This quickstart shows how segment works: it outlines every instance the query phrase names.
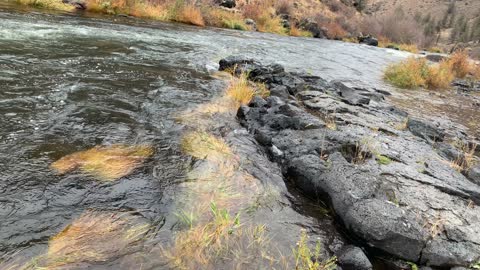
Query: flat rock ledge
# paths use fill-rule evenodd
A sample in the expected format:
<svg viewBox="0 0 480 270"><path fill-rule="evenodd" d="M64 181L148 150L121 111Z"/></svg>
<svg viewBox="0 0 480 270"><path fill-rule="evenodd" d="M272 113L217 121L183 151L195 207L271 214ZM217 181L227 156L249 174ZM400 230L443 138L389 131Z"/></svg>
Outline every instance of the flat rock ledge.
<svg viewBox="0 0 480 270"><path fill-rule="evenodd" d="M308 196L320 198L330 203L340 224L366 247L388 254L400 259L436 269L452 269L456 267L471 267L480 261L480 189L477 173L470 173L473 168L457 169L451 166L466 156L455 145L460 141L464 145L471 143L466 134L448 132L455 129L444 124L409 118L407 113L390 105L385 99L388 92L375 89L353 87L341 82L328 82L319 77L298 73L286 72L281 65L262 65L252 60L239 57L228 57L220 61L220 70L230 69L238 72L248 72L249 80L266 84L272 95L267 98L255 97L248 106L242 106L237 113L238 119L267 151L271 159L281 166L284 176Z"/></svg>

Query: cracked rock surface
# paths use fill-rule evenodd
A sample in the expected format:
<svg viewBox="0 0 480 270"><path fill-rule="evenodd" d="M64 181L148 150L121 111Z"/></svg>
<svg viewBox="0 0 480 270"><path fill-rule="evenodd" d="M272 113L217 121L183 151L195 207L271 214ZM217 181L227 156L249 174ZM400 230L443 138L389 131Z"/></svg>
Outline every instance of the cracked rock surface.
<svg viewBox="0 0 480 270"><path fill-rule="evenodd" d="M374 89L356 88L340 82L328 82L319 77L296 73L287 72L279 65L264 66L252 60L235 57L229 57L222 60L221 65L224 69L236 66L236 72L248 72L250 80L265 83L272 91L271 96L265 99L257 97L247 106L242 106L237 113L238 119L270 154L270 158L280 165L285 176L307 195L320 198L330 203L342 225L365 245L402 259L435 268L468 267L480 259L480 191L476 168L455 168L458 157L444 154L462 152L451 142L460 140L465 146L470 143L468 136L455 134L452 127L441 122L434 123L418 118L409 118L407 113L389 104L384 97L388 93ZM478 158L474 156L470 159L471 165Z"/></svg>

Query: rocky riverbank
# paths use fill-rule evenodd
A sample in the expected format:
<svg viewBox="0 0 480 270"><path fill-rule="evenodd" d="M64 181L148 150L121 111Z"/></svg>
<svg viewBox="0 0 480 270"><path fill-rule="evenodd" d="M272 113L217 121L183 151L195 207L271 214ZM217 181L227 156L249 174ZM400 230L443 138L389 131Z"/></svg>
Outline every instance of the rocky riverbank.
<svg viewBox="0 0 480 270"><path fill-rule="evenodd" d="M272 95L266 98L255 97L249 105L240 107L237 115L238 119L265 149L272 160L279 164L285 177L308 196L321 199L330 203L340 224L371 253L378 252L391 255L398 259L394 264L401 268L401 260L440 269L476 266L480 259L480 176L476 146L477 142L447 123L434 123L411 117L405 112L386 101L385 96L390 94L383 90L352 87L341 82L328 82L319 77L296 73L287 72L279 65L262 65L250 59L229 57L220 61L220 71L236 67L236 73L247 72L250 80L265 83ZM351 269L365 269L358 266Z"/></svg>

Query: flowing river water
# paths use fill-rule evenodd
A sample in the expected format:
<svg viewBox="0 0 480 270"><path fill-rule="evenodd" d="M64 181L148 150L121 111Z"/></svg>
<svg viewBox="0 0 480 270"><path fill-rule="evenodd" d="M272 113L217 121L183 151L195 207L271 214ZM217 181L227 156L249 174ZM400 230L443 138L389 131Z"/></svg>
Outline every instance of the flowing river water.
<svg viewBox="0 0 480 270"><path fill-rule="evenodd" d="M199 204L202 198L188 193L189 189L208 193L209 186L193 181L202 177L191 177L220 164L218 159L209 160L201 166L192 165L200 157L182 150L182 138L203 122L190 113L221 96L227 85L224 76L215 72L221 58L231 55L249 56L263 63L280 63L289 71L303 71L329 79L354 82L371 87L386 88L381 80L382 70L387 64L404 58L407 53L327 40L292 38L267 34L185 26L129 18L41 11L17 6L14 2L0 1L0 268L11 269L46 266L55 269L87 268L96 269L154 269L171 264L161 258L174 258L182 253L170 252L173 232L178 230L178 220L190 217L180 207ZM275 197L273 205L257 203L251 219L267 228L277 248L285 255L295 246L301 228L326 236L333 222L323 210L284 187L279 169L265 161L263 193ZM102 147L108 147L119 156L129 146L148 145L147 158L138 167L139 156L133 158L134 168L111 179L97 180L91 172L107 174L96 164L83 171L70 171L60 174L52 169L52 163L70 154L93 149L76 157L93 154L102 159ZM205 122L201 132L223 125L237 129L233 112L222 122ZM238 147L240 156L255 156L255 149ZM235 189L253 198L252 184ZM235 166L240 161L221 161L223 171ZM330 239L327 244L333 251L336 239ZM255 236L265 227L253 227ZM114 158L106 161L112 163L122 162ZM235 200L229 204L242 204Z"/></svg>

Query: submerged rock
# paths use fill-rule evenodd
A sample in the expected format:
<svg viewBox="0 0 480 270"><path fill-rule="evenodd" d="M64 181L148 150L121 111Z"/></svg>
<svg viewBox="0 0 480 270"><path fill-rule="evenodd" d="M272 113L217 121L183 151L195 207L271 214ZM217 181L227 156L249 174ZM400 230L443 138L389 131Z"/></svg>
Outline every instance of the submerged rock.
<svg viewBox="0 0 480 270"><path fill-rule="evenodd" d="M240 121L281 167L285 176L307 195L329 202L338 218L348 231L360 239L363 244L401 259L425 265L444 268L456 266L468 266L480 259L480 231L480 207L480 186L450 166L451 161L438 154L435 142L446 141L449 134L435 125L420 119L409 119L405 128L397 128L405 124L405 114L380 97L371 103L369 97L382 94L372 89L354 88L339 82L328 83L320 78L311 78L305 75L287 72L277 65L265 66L256 63L254 67L256 71L249 79L263 81L269 89L284 89L288 92L262 100L258 97L247 107L242 107L237 115ZM311 130L305 123L313 123Z"/></svg>

